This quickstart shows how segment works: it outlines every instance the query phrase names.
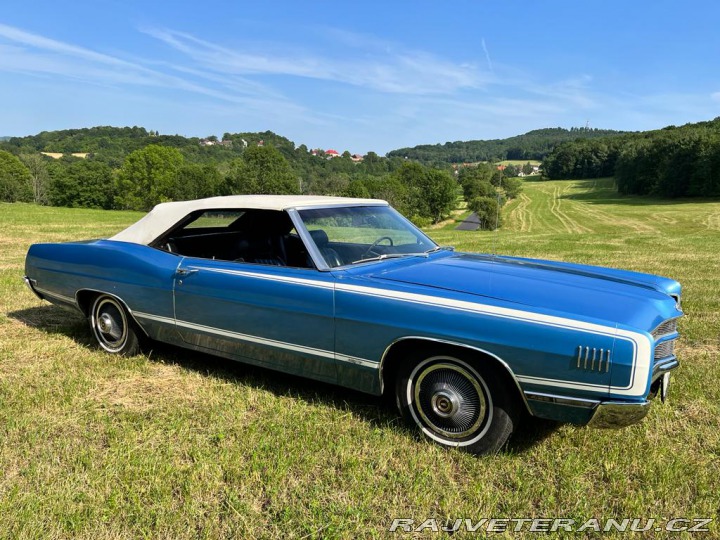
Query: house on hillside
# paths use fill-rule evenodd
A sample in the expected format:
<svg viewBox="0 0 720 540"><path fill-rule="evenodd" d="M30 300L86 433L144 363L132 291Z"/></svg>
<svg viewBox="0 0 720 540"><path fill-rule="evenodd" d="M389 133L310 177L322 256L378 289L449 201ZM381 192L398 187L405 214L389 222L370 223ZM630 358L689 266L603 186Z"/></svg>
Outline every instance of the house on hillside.
<svg viewBox="0 0 720 540"><path fill-rule="evenodd" d="M331 158L339 157L340 155L336 150L332 149L329 149L325 151L325 155Z"/></svg>
<svg viewBox="0 0 720 540"><path fill-rule="evenodd" d="M215 138L203 138L205 139L200 139L199 144L202 146L214 146L216 145L228 147L232 147L233 141L231 140L225 140L219 141Z"/></svg>

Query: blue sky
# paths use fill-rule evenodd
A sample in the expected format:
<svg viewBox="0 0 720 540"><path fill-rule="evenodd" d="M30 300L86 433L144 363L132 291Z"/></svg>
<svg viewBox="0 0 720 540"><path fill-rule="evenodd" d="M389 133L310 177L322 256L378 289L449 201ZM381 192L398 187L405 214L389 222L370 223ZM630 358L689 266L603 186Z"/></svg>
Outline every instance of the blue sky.
<svg viewBox="0 0 720 540"><path fill-rule="evenodd" d="M106 125L138 125L164 133L191 136L270 130L311 147L383 153L399 147L459 140L503 138L539 128L583 126L627 130L645 130L720 117L720 31L720 3L713 1L515 0L476 1L296 2L77 0L72 2L4 0L0 18L0 135L29 135L40 131Z"/></svg>

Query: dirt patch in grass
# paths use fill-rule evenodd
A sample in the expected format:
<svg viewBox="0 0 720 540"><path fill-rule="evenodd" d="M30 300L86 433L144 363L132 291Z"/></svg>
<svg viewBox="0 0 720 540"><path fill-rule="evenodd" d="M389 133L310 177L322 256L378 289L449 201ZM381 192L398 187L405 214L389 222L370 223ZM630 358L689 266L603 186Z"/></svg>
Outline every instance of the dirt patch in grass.
<svg viewBox="0 0 720 540"><path fill-rule="evenodd" d="M117 407L137 412L143 412L156 408L165 408L197 403L200 399L201 387L207 382L205 378L199 375L186 373L181 367L164 364L152 364L142 373L125 374L121 376L99 381L95 388L90 392L90 398L103 407Z"/></svg>

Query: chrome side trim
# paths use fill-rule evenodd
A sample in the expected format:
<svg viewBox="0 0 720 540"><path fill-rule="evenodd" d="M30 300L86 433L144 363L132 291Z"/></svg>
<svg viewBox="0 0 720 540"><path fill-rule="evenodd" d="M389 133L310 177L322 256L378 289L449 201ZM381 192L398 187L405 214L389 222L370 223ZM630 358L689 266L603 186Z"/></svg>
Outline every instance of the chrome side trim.
<svg viewBox="0 0 720 540"><path fill-rule="evenodd" d="M386 347L380 360L378 373L379 377L380 392L384 393L384 376L383 378L384 363L391 348L400 342L410 340L416 340L425 341L450 345L484 354L493 358L504 368L515 384L525 406L529 414L531 411L528 402L516 376L508 364L498 356L486 350L461 343L441 339L422 336L404 336L393 341Z"/></svg>
<svg viewBox="0 0 720 540"><path fill-rule="evenodd" d="M175 319L170 317L165 317L146 313L142 312L136 312L135 315L137 318L159 322L170 325L175 325Z"/></svg>
<svg viewBox="0 0 720 540"><path fill-rule="evenodd" d="M598 400L579 398L573 398L566 396L562 396L532 391L525 391L524 393L527 400L543 402L590 409L597 407L601 402Z"/></svg>
<svg viewBox="0 0 720 540"><path fill-rule="evenodd" d="M51 297L73 305L77 307L78 305L75 298L70 297L57 293L38 287L34 287L34 291L37 291L36 294L39 293L43 295Z"/></svg>
<svg viewBox="0 0 720 540"><path fill-rule="evenodd" d="M29 276L24 276L23 279L28 288L32 291L35 296L43 301L43 297L39 294L35 288L36 284L37 286L37 281L28 277Z"/></svg>
<svg viewBox="0 0 720 540"><path fill-rule="evenodd" d="M334 357L339 361L355 364L363 367L372 368L378 368L378 363L374 361L364 359L356 357L338 354Z"/></svg>
<svg viewBox="0 0 720 540"><path fill-rule="evenodd" d="M201 331L225 337L258 344L307 354L336 360L357 365L368 368L378 368L378 363L374 361L347 355L336 354L335 352L326 350L309 347L231 331L161 316L136 311L135 316L140 319L149 320L192 330Z"/></svg>
<svg viewBox="0 0 720 540"><path fill-rule="evenodd" d="M608 402L601 402L597 407L593 416L587 425L591 427L616 429L628 426L639 422L648 414L651 402L647 401L636 403Z"/></svg>

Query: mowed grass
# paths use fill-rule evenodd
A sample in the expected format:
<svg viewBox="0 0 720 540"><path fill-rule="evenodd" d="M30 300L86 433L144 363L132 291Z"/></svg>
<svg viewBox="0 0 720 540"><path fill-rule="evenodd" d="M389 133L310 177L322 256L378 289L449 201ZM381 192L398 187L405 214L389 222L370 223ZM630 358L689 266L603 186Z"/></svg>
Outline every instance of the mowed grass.
<svg viewBox="0 0 720 540"><path fill-rule="evenodd" d="M526 164L529 163L534 166L540 166L541 162L537 160L503 160L496 163L499 165L512 165L516 166L521 167Z"/></svg>
<svg viewBox="0 0 720 540"><path fill-rule="evenodd" d="M386 538L392 518L413 518L418 526L425 518L570 518L582 522L591 518L718 518L720 475L720 367L720 202L664 201L618 197L609 181L526 182L524 194L505 208L505 227L499 232L428 231L438 242L466 250L550 258L660 273L680 280L684 286L681 357L667 404L656 403L643 423L615 432L526 420L508 446L500 455L479 458L431 445L400 424L393 410L379 399L174 348L156 347L146 355L121 359L97 351L82 318L37 300L21 283L24 256L30 243L109 236L137 219L139 214L0 204L0 538ZM716 521L707 537L719 536Z"/></svg>

